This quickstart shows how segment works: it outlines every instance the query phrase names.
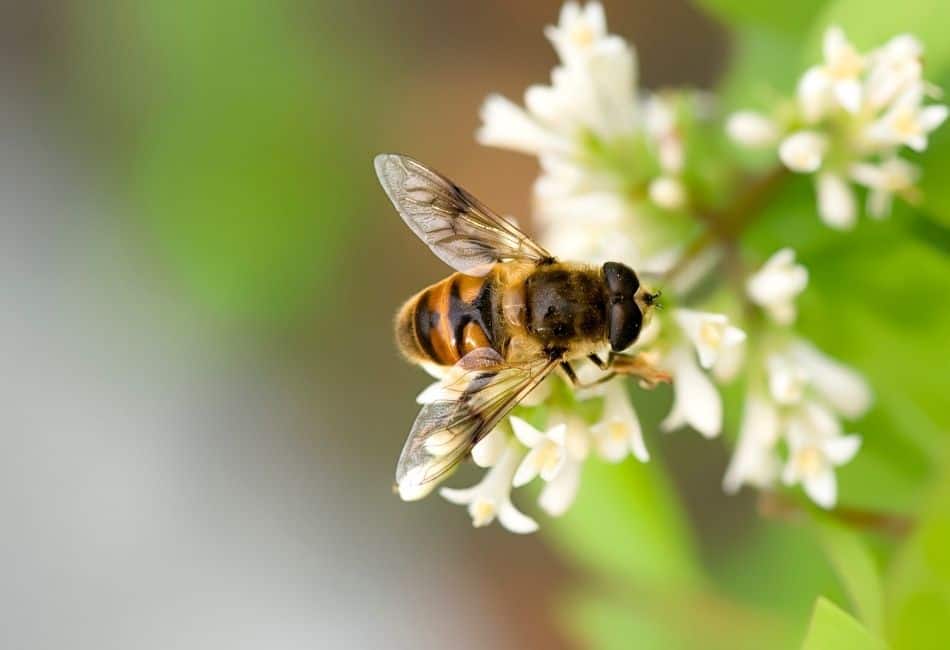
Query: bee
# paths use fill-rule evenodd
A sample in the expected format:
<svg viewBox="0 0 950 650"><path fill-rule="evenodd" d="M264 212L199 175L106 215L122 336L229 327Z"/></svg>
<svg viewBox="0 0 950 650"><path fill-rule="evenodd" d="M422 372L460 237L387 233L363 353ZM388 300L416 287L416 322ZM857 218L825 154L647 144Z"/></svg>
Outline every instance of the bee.
<svg viewBox="0 0 950 650"><path fill-rule="evenodd" d="M398 348L407 359L441 378L438 398L422 406L397 461L396 484L404 499L420 498L432 490L436 482L470 454L471 449L556 368L576 387L582 387L571 362L588 358L605 373L596 384L618 374L638 375L649 385L669 378L635 355L623 354L637 339L658 295L645 287L631 268L616 261L599 266L558 261L551 253L455 183L413 159L395 153L376 156L375 168L383 189L408 227L456 272L407 300L395 316L395 335Z"/></svg>

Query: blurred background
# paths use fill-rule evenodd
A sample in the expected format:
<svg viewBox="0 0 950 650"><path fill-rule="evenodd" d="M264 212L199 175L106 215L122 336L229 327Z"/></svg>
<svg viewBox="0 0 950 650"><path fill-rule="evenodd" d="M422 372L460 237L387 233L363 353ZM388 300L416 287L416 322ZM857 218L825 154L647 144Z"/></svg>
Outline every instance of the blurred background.
<svg viewBox="0 0 950 650"><path fill-rule="evenodd" d="M93 3L45 0L4 7L0 25L0 355L0 500L3 516L0 645L7 648L312 648L316 647L477 648L630 647L631 638L658 639L654 625L691 628L690 612L728 639L736 628L758 627L795 640L817 593L842 594L813 540L785 524L761 524L749 494L727 499L719 488L729 451L693 435L647 436L673 477L662 503L675 502L682 511L661 514L689 531L688 554L738 600L684 599L674 609L628 586L590 577L604 557L583 535L590 523L609 533L616 557L637 557L651 524L614 520L609 506L592 507L598 482L586 480L577 509L532 537L517 537L496 526L474 532L464 511L437 498L406 505L390 492L394 466L427 376L399 360L391 340L391 314L407 296L448 272L403 226L377 185L370 161L378 151L407 152L458 179L489 204L526 220L534 161L474 144L480 102L491 91L517 98L528 84L546 79L555 58L540 29L556 20L559 2L409 2L105 0ZM643 86L711 85L723 74L732 48L726 30L683 0L606 2L610 28L637 45ZM670 403L661 392L657 414Z"/></svg>

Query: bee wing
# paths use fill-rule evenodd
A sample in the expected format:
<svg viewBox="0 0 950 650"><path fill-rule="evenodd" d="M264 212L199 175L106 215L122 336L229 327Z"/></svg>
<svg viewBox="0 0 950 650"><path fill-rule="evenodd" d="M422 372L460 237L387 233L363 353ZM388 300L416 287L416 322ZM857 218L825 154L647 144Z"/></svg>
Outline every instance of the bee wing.
<svg viewBox="0 0 950 650"><path fill-rule="evenodd" d="M554 258L547 251L512 224L489 209L468 192L443 176L411 158L396 154L380 154L375 159L375 166L381 185L403 219L416 235L426 243L438 257L457 270L470 275L484 275L493 263L504 261L526 261L537 262Z"/></svg>
<svg viewBox="0 0 950 650"><path fill-rule="evenodd" d="M412 427L397 464L396 481L404 498L418 498L430 490L435 481L452 469L469 453L473 446L493 429L505 415L541 382L559 362L558 358L539 357L536 361L521 365L509 364L492 348L479 348L469 353L456 364L443 381L440 392L436 399L422 407Z"/></svg>

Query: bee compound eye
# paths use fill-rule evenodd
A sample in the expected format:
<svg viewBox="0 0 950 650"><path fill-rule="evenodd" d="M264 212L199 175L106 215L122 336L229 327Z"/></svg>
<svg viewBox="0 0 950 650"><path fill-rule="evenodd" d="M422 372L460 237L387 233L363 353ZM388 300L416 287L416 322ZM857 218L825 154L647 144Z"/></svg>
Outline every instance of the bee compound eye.
<svg viewBox="0 0 950 650"><path fill-rule="evenodd" d="M622 351L634 343L640 332L642 325L642 314L636 304L631 301L625 301L610 306L608 325L608 337L611 348L615 351Z"/></svg>

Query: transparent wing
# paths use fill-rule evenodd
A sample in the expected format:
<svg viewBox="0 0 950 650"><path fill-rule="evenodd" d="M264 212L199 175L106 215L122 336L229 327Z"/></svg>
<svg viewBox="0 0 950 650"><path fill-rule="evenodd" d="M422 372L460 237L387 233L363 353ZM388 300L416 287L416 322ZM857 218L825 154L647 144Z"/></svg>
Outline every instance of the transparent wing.
<svg viewBox="0 0 950 650"><path fill-rule="evenodd" d="M527 261L538 262L554 259L548 252L513 225L486 207L468 192L440 174L408 157L396 154L380 154L375 159L375 166L381 185L403 219L416 235L426 243L438 257L457 270L472 275L484 275L493 263L504 261Z"/></svg>
<svg viewBox="0 0 950 650"><path fill-rule="evenodd" d="M540 357L535 361L524 365L508 365L494 349L480 348L471 352L459 361L445 378L438 398L422 407L413 425L397 464L396 481L401 489L408 487L416 488L436 480L450 470L468 454L473 446L493 429L509 411L539 384L558 363L559 359Z"/></svg>

